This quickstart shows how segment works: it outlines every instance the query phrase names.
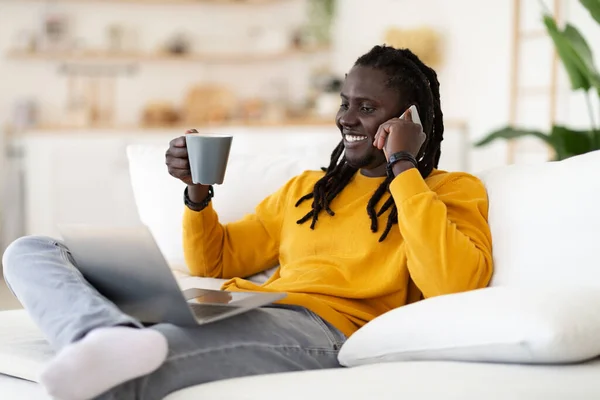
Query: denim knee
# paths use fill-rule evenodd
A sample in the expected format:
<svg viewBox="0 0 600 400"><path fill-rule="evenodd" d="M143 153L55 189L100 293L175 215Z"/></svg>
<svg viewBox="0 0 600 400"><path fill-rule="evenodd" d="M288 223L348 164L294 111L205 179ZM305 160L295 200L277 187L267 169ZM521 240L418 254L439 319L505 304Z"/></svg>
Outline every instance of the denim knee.
<svg viewBox="0 0 600 400"><path fill-rule="evenodd" d="M25 236L15 240L8 246L3 255L2 260L3 272L5 280L9 282L11 276L23 267L21 260L23 256L32 254L41 249L42 247L57 243L57 241L49 237L41 236Z"/></svg>

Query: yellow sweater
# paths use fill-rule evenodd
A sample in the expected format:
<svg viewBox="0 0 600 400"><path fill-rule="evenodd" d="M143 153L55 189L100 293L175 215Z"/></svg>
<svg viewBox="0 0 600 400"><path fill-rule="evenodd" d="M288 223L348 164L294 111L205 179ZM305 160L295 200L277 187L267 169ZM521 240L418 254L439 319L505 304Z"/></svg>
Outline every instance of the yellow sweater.
<svg viewBox="0 0 600 400"><path fill-rule="evenodd" d="M311 199L295 207L296 200L312 191L314 183L323 176L323 172L309 171L294 178L256 207L255 213L235 223L220 224L216 213L211 206L198 213L186 208L183 221L185 258L192 275L232 279L223 285L223 290L285 292L289 295L279 303L305 306L349 336L368 321L392 309L420 299L485 287L492 275L491 235L487 222L488 204L486 192L481 182L469 174L434 171L425 181L416 169L411 169L397 176L389 186L398 210L398 223L383 242L377 242L387 221L388 212L379 218L379 231L372 233L366 209L367 202L384 178L369 178L358 173L332 202L333 218L323 211L313 231L309 221L299 226L296 222L310 210ZM264 284L259 286L241 278L280 264L279 270ZM377 210L386 198L385 194Z"/></svg>

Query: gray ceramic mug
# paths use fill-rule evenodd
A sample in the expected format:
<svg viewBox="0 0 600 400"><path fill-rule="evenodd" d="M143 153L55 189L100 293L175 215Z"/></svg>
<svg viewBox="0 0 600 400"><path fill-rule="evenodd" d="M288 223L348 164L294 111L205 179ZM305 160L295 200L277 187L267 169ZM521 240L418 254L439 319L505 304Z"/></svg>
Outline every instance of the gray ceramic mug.
<svg viewBox="0 0 600 400"><path fill-rule="evenodd" d="M224 179L233 137L230 135L225 135L196 133L186 134L186 143L193 184L199 184L210 185L223 183Z"/></svg>

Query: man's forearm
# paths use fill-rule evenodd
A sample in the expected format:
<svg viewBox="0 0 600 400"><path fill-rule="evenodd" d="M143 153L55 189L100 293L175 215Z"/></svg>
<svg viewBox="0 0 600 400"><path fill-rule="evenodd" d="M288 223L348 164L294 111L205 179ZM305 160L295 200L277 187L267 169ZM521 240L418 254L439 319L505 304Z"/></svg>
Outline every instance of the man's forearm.
<svg viewBox="0 0 600 400"><path fill-rule="evenodd" d="M188 192L189 200L190 200L195 203L201 203L205 200L208 195L209 191L209 186L203 185L188 185Z"/></svg>

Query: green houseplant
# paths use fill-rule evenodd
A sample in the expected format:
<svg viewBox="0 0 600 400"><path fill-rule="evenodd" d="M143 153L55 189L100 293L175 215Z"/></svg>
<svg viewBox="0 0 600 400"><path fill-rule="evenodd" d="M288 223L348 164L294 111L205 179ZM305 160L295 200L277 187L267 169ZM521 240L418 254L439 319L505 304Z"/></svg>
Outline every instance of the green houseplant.
<svg viewBox="0 0 600 400"><path fill-rule="evenodd" d="M559 28L555 20L548 11L544 11L543 22L569 78L572 91L583 90L586 94L590 123L590 128L586 130L576 130L560 125L554 125L549 133L507 126L493 132L475 144L476 147L481 147L499 139L511 140L526 136L534 136L547 143L554 151L556 160L560 160L577 155L600 149L600 129L596 122L591 102L591 96L600 96L600 74L594 63L592 52L587 42L578 30L572 24L566 24L563 30ZM581 4L587 9L594 20L600 24L600 0L580 0Z"/></svg>

